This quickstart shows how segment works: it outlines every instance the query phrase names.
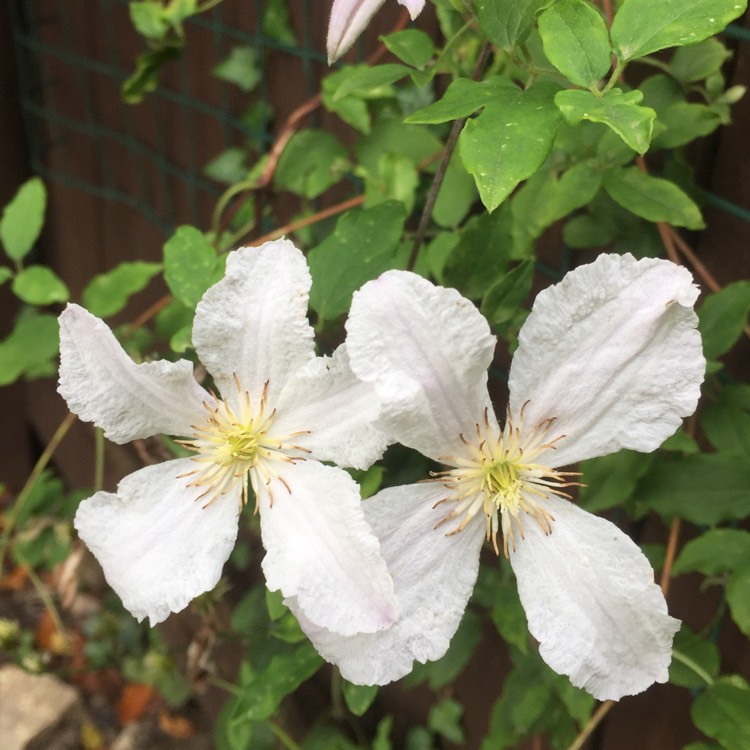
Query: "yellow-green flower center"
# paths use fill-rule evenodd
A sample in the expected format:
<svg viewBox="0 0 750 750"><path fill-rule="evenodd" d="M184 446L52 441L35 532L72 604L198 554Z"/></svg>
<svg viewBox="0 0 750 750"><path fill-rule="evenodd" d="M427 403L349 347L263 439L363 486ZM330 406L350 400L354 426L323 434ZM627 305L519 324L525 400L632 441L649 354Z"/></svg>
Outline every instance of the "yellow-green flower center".
<svg viewBox="0 0 750 750"><path fill-rule="evenodd" d="M463 521L447 535L459 533L480 510L485 514L487 528L487 540L492 539L494 549L498 552L497 535L502 525L504 550L507 557L509 544L516 549L516 530L523 539L523 519L529 514L547 533L551 533L554 517L544 508L543 501L550 494L570 497L562 489L579 483L566 481L573 473L556 471L535 462L536 458L564 436L560 435L551 440L547 438L555 419L546 420L529 431L523 431L523 409L516 426L509 412L505 428L500 432L490 424L489 415L485 412L483 424L476 424L476 434L470 439L463 435L459 436L468 450L460 457L447 457L443 460L455 468L434 474L434 481L442 482L449 492L439 503L455 503L455 507L439 522L437 526L463 515Z"/></svg>

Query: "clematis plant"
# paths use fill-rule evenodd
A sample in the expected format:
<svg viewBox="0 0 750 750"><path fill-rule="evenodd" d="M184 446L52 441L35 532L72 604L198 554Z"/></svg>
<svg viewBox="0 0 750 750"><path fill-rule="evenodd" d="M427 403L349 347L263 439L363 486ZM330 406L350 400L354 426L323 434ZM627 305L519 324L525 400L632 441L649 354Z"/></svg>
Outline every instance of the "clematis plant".
<svg viewBox="0 0 750 750"><path fill-rule="evenodd" d="M362 32L376 12L383 4L385 0L334 0L331 11L327 37L327 51L329 65L345 54ZM412 19L416 18L424 7L425 0L397 0L401 5L407 8Z"/></svg>
<svg viewBox="0 0 750 750"><path fill-rule="evenodd" d="M688 271L667 261L602 254L595 262L570 271L560 283L540 293L521 331L509 378L509 404L504 426L498 423L488 395L486 370L493 358L495 340L479 311L455 290L440 288L409 272L390 271L364 286L355 296L349 317L347 345L355 374L375 387L382 403L381 424L396 440L449 467L423 483L386 489L364 503L366 517L379 537L402 609L400 619L388 630L345 638L309 621L293 597L290 603L322 656L339 665L346 679L360 684L385 684L408 673L414 663L441 658L457 628L477 578L480 551L487 538L499 552L498 535L513 568L530 629L547 664L599 699L617 699L667 679L672 640L680 622L670 616L650 565L636 544L614 525L575 506L567 492L579 475L559 468L624 448L645 452L654 451L696 407L705 366L693 305L698 292Z"/></svg>
<svg viewBox="0 0 750 750"><path fill-rule="evenodd" d="M375 537L363 516L358 487L344 470L320 463L324 460L365 469L382 454L387 442L371 425L378 412L372 387L354 378L343 346L330 357L315 357L313 333L306 316L311 278L303 255L290 241L282 240L229 253L225 277L207 291L197 306L192 335L195 349L223 397L197 384L190 361L133 363L104 323L77 305L69 305L60 317L61 358L59 391L76 415L101 427L109 439L121 443L162 433L185 437L181 444L195 455L145 467L122 480L116 493L98 492L81 503L74 520L77 531L102 565L107 580L136 618L149 617L152 625L185 607L195 596L215 586L236 539L240 511L248 498L248 480L254 492L266 554L262 564L268 587L294 599L310 621L342 635L376 631L391 625L399 613L392 582Z"/></svg>

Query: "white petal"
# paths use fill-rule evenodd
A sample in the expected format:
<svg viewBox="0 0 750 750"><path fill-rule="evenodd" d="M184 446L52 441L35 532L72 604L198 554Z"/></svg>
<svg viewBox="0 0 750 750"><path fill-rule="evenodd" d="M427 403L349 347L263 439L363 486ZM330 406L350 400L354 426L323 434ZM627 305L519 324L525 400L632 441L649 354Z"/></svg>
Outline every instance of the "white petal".
<svg viewBox="0 0 750 750"><path fill-rule="evenodd" d="M83 540L99 561L109 584L121 598L125 607L139 620L148 617L152 626L166 619L170 613L183 610L192 599L215 586L236 540L240 507L239 493L232 493L222 496L204 508L205 502L198 498L203 489L186 487L190 479L178 477L196 467L190 459L178 459L144 468L124 478L118 486L117 494L99 492L81 503L75 518L75 526Z"/></svg>
<svg viewBox="0 0 750 750"><path fill-rule="evenodd" d="M411 672L415 660L422 663L438 659L444 655L464 613L478 575L479 555L485 532L484 516L480 514L458 534L445 536L450 527L433 528L447 511L431 506L445 494L434 483L388 488L363 503L366 517L381 541L382 551L392 575L403 614L393 626L382 632L343 637L309 623L294 599L287 602L300 621L301 626L322 656L339 667L343 676L355 684L387 684Z"/></svg>
<svg viewBox="0 0 750 750"><path fill-rule="evenodd" d="M372 17L384 2L384 0L334 0L332 7L327 36L327 51L329 64L331 64L348 50L364 29ZM410 4L414 5L414 0L408 0Z"/></svg>
<svg viewBox="0 0 750 750"><path fill-rule="evenodd" d="M519 335L519 346L514 356L509 381L511 407L516 415L527 400L523 424L532 426L544 419L555 417L554 434L568 436L557 443L557 452L537 459L542 464L560 466L626 448L646 452L656 449L696 407L705 367L695 313L692 308L698 294L688 271L670 262L649 258L637 260L630 255L600 255L595 262L573 270L558 284L540 293Z"/></svg>
<svg viewBox="0 0 750 750"><path fill-rule="evenodd" d="M160 361L135 364L122 348L106 324L78 305L69 304L60 316L60 347L59 392L68 404L69 409L84 421L93 422L104 430L106 437L117 444L158 434L191 435L191 425L204 420L202 402L214 400L193 378L193 365L184 359L177 362Z"/></svg>
<svg viewBox="0 0 750 750"><path fill-rule="evenodd" d="M462 449L459 434L473 434L477 422L483 421L486 407L493 422L494 417L487 392L487 369L493 357L495 342L486 321L475 307L455 290L438 287L413 273L390 270L355 293L347 325L347 346L353 372L363 381L373 383L382 402L381 421L386 432L394 439L437 461Z"/></svg>
<svg viewBox="0 0 750 750"><path fill-rule="evenodd" d="M302 431L308 432L290 441L311 451L311 456L322 461L332 461L339 465L365 469L382 456L388 443L385 435L372 425L379 415L379 402L372 386L357 379L351 371L345 346L341 345L334 353L333 357L318 357L296 372L287 383L276 404L278 413L272 425L271 437L281 437Z"/></svg>
<svg viewBox="0 0 750 750"><path fill-rule="evenodd" d="M233 399L236 393L234 374L238 377L243 390L249 391L253 400L259 400L267 381L271 403L283 387L289 375L314 356L313 332L306 317L311 279L304 256L289 240L277 240L258 247L242 248L229 254L225 277L206 292L197 307L193 330L193 342L202 362L213 376L225 399Z"/></svg>
<svg viewBox="0 0 750 750"><path fill-rule="evenodd" d="M563 500L551 497L546 506L556 519L548 537L530 517L524 523L524 538L511 553L511 563L517 577L520 598L526 612L530 632L540 643L540 655L554 671L569 676L573 685L583 688L601 701L640 693L655 682L667 682L673 636L679 628L679 621L668 615L666 602L660 589L654 582L653 570L637 545L614 525Z"/></svg>
<svg viewBox="0 0 750 750"><path fill-rule="evenodd" d="M380 552L378 541L364 518L357 484L342 470L309 460L283 466L283 482L277 479L270 481L271 505L268 491L261 485L258 492L262 537L267 553L262 563L268 587L272 591L280 589L285 597L297 597L299 605L311 621L344 635L360 632L373 632L387 627L394 622L399 612L392 581Z"/></svg>
<svg viewBox="0 0 750 750"><path fill-rule="evenodd" d="M410 14L411 19L414 20L419 14L423 9L425 4L425 0L397 0L402 6L406 7Z"/></svg>

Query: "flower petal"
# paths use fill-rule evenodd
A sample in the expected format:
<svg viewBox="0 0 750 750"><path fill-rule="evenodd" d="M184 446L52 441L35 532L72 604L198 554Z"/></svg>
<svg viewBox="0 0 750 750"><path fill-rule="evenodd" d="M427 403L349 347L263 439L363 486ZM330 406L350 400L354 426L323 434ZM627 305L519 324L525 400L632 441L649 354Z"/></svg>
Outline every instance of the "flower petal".
<svg viewBox="0 0 750 750"><path fill-rule="evenodd" d="M384 0L334 0L332 7L327 36L327 52L329 65L346 53L351 46L367 25L372 17L384 2ZM412 4L415 0L409 0Z"/></svg>
<svg viewBox="0 0 750 750"><path fill-rule="evenodd" d="M204 420L202 402L214 400L193 378L193 364L183 359L177 362L160 361L135 364L123 349L107 325L78 305L69 304L60 316L60 362L58 391L66 401L70 410L83 420L93 422L104 430L106 437L117 444L158 434L187 435L192 432L191 425Z"/></svg>
<svg viewBox="0 0 750 750"><path fill-rule="evenodd" d="M240 507L239 491L222 496L206 507L199 497L203 488L187 487L188 479L177 477L192 470L196 465L189 459L180 459L146 467L124 478L120 483L116 494L99 492L82 502L75 517L75 526L83 540L99 561L109 584L121 598L125 607L139 620L148 617L152 626L166 619L170 613L183 610L192 599L215 586L236 540Z"/></svg>
<svg viewBox="0 0 750 750"><path fill-rule="evenodd" d="M545 506L556 518L549 536L529 517L523 525L524 537L511 552L510 560L518 580L519 594L527 616L530 632L540 643L540 655L554 671L569 676L573 685L583 688L601 701L640 693L655 682L667 682L673 636L681 623L667 614L667 605L648 561L634 542L609 521L593 515L564 500L549 498Z"/></svg>
<svg viewBox="0 0 750 750"><path fill-rule="evenodd" d="M463 448L458 434L473 433L476 423L483 421L485 408L493 422L494 417L487 392L487 369L493 357L495 341L484 318L475 307L455 290L438 287L413 273L390 270L355 293L347 325L347 347L353 372L361 379L374 385L382 403L381 421L383 428L392 438L438 461Z"/></svg>
<svg viewBox="0 0 750 750"><path fill-rule="evenodd" d="M648 452L656 449L696 407L705 368L693 305L698 294L689 271L668 261L646 258L638 261L631 255L600 255L595 262L573 270L558 284L540 293L519 335L519 346L514 356L509 381L511 410L517 415L527 400L523 423L532 426L545 419L556 417L554 432L567 437L557 443L556 452L537 458L538 462L555 467L617 451L622 448Z"/></svg>
<svg viewBox="0 0 750 750"><path fill-rule="evenodd" d="M425 0L398 0L399 4L406 7L409 12L411 19L414 20L419 14L423 9L425 4Z"/></svg>
<svg viewBox="0 0 750 750"><path fill-rule="evenodd" d="M480 514L460 533L447 537L445 527L434 528L443 513L432 505L444 496L442 488L432 484L420 484L386 489L364 502L365 515L381 541L382 551L392 575L402 613L397 622L388 629L377 633L343 637L310 623L294 599L286 601L322 657L339 666L343 677L356 684L386 684L410 673L415 660L422 663L438 659L444 655L464 613L478 574L479 555L485 532L484 516Z"/></svg>
<svg viewBox="0 0 750 750"><path fill-rule="evenodd" d="M282 437L301 431L309 432L293 439L295 444L312 451L312 457L322 461L332 461L339 465L365 469L382 456L388 444L386 435L372 426L379 413L379 402L372 386L357 379L351 371L345 346L341 345L331 357L317 357L292 375L276 403L278 414L273 423L271 437Z"/></svg>
<svg viewBox="0 0 750 750"><path fill-rule="evenodd" d="M262 564L268 587L272 591L280 589L285 597L297 597L300 606L310 620L333 631L346 635L383 629L395 622L399 612L392 581L380 552L378 541L364 518L357 484L342 470L310 460L284 465L282 479L271 479L268 488L261 484L257 489L263 542L267 552Z"/></svg>
<svg viewBox="0 0 750 750"><path fill-rule="evenodd" d="M267 383L271 404L284 385L289 375L314 356L313 332L306 316L311 279L304 256L289 240L277 240L258 247L242 248L229 254L225 277L206 292L197 307L193 329L193 342L202 362L215 379L224 399L233 399L236 394L235 375L254 401L259 400Z"/></svg>

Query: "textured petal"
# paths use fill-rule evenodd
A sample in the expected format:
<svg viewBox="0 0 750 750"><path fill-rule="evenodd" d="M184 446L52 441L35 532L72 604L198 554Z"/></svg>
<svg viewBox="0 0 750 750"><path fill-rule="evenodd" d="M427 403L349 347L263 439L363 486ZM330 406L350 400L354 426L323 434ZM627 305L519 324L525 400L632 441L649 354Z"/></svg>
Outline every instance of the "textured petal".
<svg viewBox="0 0 750 750"><path fill-rule="evenodd" d="M509 379L511 409L517 414L527 400L523 423L530 425L555 416L554 434L568 436L557 443L557 450L536 460L551 466L560 466L627 448L647 452L656 449L696 407L705 368L696 316L692 308L698 293L687 270L668 261L647 258L638 261L630 255L600 255L595 262L570 271L560 283L540 293L520 333Z"/></svg>
<svg viewBox="0 0 750 750"><path fill-rule="evenodd" d="M382 551L392 575L403 614L393 626L381 632L344 638L308 622L294 599L287 602L318 651L327 660L338 665L344 678L356 684L386 684L409 673L415 660L422 663L438 659L444 655L459 624L475 584L479 563L479 555L485 532L484 516L480 514L460 533L447 537L445 527L433 528L444 512L433 506L445 493L434 484L421 484L386 489L364 502L365 515L381 542Z"/></svg>
<svg viewBox="0 0 750 750"><path fill-rule="evenodd" d="M308 460L283 466L283 482L278 479L270 481L269 492L261 485L258 492L262 537L267 553L262 564L269 590L281 590L285 597L297 597L300 606L310 620L335 632L348 635L360 632L373 632L387 627L395 621L399 612L392 581L380 552L378 541L364 518L357 484L342 470Z"/></svg>
<svg viewBox="0 0 750 750"><path fill-rule="evenodd" d="M615 699L641 692L655 682L667 682L673 636L679 628L679 621L668 615L666 602L660 589L654 582L653 570L637 545L614 525L563 500L551 497L546 506L555 518L551 534L547 537L535 521L528 519L524 524L525 537L511 553L511 563L517 577L520 598L526 612L530 632L540 643L540 654L547 664L558 673L568 675L575 686L583 688L600 700Z"/></svg>
<svg viewBox="0 0 750 750"><path fill-rule="evenodd" d="M494 419L487 392L487 369L493 357L495 342L486 321L473 305L455 290L438 287L413 273L390 270L355 293L347 325L347 346L353 372L363 381L373 383L382 402L381 420L384 430L395 440L437 461L462 449L459 434L473 432L475 424L483 420L483 413L486 407Z"/></svg>
<svg viewBox="0 0 750 750"><path fill-rule="evenodd" d="M332 7L327 36L327 51L329 64L331 64L348 50L367 25L372 17L384 2L384 0L334 0ZM404 0L411 5L415 5L415 0Z"/></svg>
<svg viewBox="0 0 750 750"><path fill-rule="evenodd" d="M289 380L276 404L278 413L272 427L271 437L281 437L301 431L310 432L293 439L293 443L312 451L311 456L322 461L332 461L339 465L365 469L382 456L388 443L385 435L372 425L379 415L379 402L372 386L357 379L351 371L345 346L341 345L331 357L318 357L296 372Z"/></svg>
<svg viewBox="0 0 750 750"><path fill-rule="evenodd" d="M75 517L75 526L80 536L99 561L109 584L121 598L125 607L139 620L148 617L152 626L166 619L170 613L183 610L192 599L215 586L236 540L240 507L239 493L223 495L206 507L198 497L203 490L186 486L189 480L177 477L195 468L191 459L179 459L143 468L120 481L116 494L99 492L82 502Z"/></svg>
<svg viewBox="0 0 750 750"><path fill-rule="evenodd" d="M192 432L190 425L205 419L201 402L214 400L193 378L193 365L185 360L174 362L160 361L137 364L127 355L107 325L78 305L70 304L60 316L60 362L58 391L66 401L70 410L83 420L93 422L104 430L106 437L117 444L158 434L187 435Z"/></svg>
<svg viewBox="0 0 750 750"><path fill-rule="evenodd" d="M235 374L243 387L256 402L264 391L265 382L269 383L268 395L271 403L283 387L289 375L314 356L313 333L307 318L308 298L311 280L305 259L301 252L288 240L277 240L258 247L242 248L228 255L225 277L206 292L197 307L193 330L193 342L202 362L213 376L225 399L232 399L236 393Z"/></svg>

